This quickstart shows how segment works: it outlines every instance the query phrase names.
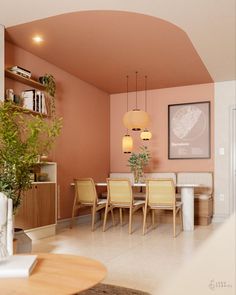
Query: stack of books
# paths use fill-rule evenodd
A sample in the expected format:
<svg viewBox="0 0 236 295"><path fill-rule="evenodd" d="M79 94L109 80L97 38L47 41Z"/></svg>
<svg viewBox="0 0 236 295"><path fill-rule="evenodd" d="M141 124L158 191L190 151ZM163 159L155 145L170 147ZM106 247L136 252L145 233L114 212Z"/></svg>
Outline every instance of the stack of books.
<svg viewBox="0 0 236 295"><path fill-rule="evenodd" d="M44 114L47 114L46 99L44 93L40 91L33 89L29 89L31 90L26 90L21 93L21 97L22 96L24 101L23 106L25 108L29 110L30 110Z"/></svg>
<svg viewBox="0 0 236 295"><path fill-rule="evenodd" d="M12 255L6 260L1 262L0 265L0 278L21 278L28 277L37 263L37 255Z"/></svg>
<svg viewBox="0 0 236 295"><path fill-rule="evenodd" d="M22 76L29 79L31 78L31 72L28 70L18 66L14 66L8 69L10 70L10 71L14 73Z"/></svg>

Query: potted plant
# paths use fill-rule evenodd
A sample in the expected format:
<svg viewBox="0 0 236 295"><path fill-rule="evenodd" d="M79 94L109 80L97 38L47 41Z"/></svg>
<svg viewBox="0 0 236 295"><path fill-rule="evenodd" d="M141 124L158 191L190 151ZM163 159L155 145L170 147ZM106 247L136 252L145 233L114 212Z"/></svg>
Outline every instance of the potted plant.
<svg viewBox="0 0 236 295"><path fill-rule="evenodd" d="M13 200L13 213L14 215L21 203L22 196L31 186L31 170L38 160L38 156L49 152L56 138L59 134L62 126L62 122L60 118L55 117L50 120L46 120L40 115L35 116L31 115L25 110L22 111L18 110L12 102L1 102L0 105L0 191Z"/></svg>
<svg viewBox="0 0 236 295"><path fill-rule="evenodd" d="M145 145L144 147L140 147L140 153L132 153L129 159L128 160L128 165L133 173L134 173L134 177L135 183L141 182L144 174L143 170L146 165L148 165L148 163L151 157L150 158L150 153Z"/></svg>
<svg viewBox="0 0 236 295"><path fill-rule="evenodd" d="M51 103L51 109L52 115L55 115L55 102L56 84L55 79L53 75L51 74L46 74L43 76L39 77L39 82L45 85L46 91L46 92L49 96L50 99L49 100Z"/></svg>

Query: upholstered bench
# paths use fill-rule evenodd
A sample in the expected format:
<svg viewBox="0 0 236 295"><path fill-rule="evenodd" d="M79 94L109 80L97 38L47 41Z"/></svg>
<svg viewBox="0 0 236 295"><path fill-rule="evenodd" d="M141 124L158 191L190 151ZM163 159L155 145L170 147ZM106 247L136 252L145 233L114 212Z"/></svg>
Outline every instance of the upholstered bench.
<svg viewBox="0 0 236 295"><path fill-rule="evenodd" d="M195 188L194 193L194 220L196 225L209 225L211 222L213 214L213 172L182 172L177 174L177 184L202 184L202 187Z"/></svg>

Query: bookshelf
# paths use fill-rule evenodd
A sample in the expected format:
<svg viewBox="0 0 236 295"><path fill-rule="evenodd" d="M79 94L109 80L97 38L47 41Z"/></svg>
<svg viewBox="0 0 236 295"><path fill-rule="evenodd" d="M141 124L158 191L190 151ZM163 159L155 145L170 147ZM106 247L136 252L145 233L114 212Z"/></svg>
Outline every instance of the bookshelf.
<svg viewBox="0 0 236 295"><path fill-rule="evenodd" d="M30 114L36 116L36 115L41 116L47 118L51 117L50 116L50 115L38 112L31 110L28 109L17 105L13 107L16 108L14 109L24 112L26 114Z"/></svg>
<svg viewBox="0 0 236 295"><path fill-rule="evenodd" d="M15 73L7 69L5 69L5 77L6 77L10 79L29 86L33 88L44 92L46 91L46 87L42 84L35 80L27 78ZM39 115L45 118L49 118L50 117L50 113L49 108L47 108L49 113L47 113L47 114L31 110L16 104L15 106L16 110L24 112L24 113L34 115L34 116Z"/></svg>
<svg viewBox="0 0 236 295"><path fill-rule="evenodd" d="M35 80L26 78L20 75L14 73L9 70L6 69L5 71L5 75L6 77L19 82L27 85L36 89L43 91L47 90L46 89L44 85L40 83Z"/></svg>

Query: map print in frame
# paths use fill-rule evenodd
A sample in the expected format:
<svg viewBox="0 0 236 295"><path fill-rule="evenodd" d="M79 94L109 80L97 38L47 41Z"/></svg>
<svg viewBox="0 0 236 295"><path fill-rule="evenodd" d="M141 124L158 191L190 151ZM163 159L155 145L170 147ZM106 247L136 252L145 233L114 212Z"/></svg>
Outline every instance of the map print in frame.
<svg viewBox="0 0 236 295"><path fill-rule="evenodd" d="M206 102L201 102L180 104L168 105L168 159L191 159L210 158L210 101Z"/></svg>

